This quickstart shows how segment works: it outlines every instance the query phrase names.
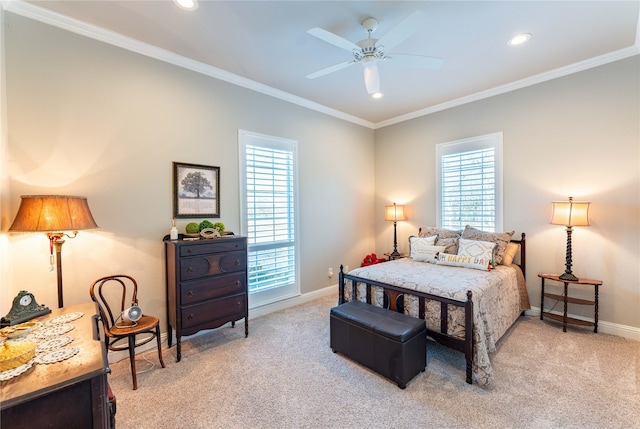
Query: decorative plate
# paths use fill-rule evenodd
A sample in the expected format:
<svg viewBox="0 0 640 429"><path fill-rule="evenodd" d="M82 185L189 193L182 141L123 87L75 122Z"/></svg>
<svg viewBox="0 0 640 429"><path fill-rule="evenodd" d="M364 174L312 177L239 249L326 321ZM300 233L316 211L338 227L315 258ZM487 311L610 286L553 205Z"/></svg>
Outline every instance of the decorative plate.
<svg viewBox="0 0 640 429"><path fill-rule="evenodd" d="M73 341L73 337L65 335L58 335L60 336L55 336L42 341L37 344L36 349L36 353L40 354L41 353L47 352L55 349L60 348L68 344Z"/></svg>
<svg viewBox="0 0 640 429"><path fill-rule="evenodd" d="M35 358L28 362L18 367L8 370L9 371L0 372L0 381L5 381L22 374L32 367L33 363L35 363Z"/></svg>
<svg viewBox="0 0 640 429"><path fill-rule="evenodd" d="M62 348L59 348L37 355L35 359L36 363L41 364L49 364L59 362L67 359L76 355L79 351L79 347L66 347Z"/></svg>
<svg viewBox="0 0 640 429"><path fill-rule="evenodd" d="M0 336L10 338L14 338L22 336L41 326L43 324L39 322L27 322L16 325L8 326L0 329Z"/></svg>
<svg viewBox="0 0 640 429"><path fill-rule="evenodd" d="M52 318L45 322L48 325L52 325L70 322L75 320L78 319L84 315L82 312L73 312L75 313L70 313L57 316Z"/></svg>
<svg viewBox="0 0 640 429"><path fill-rule="evenodd" d="M62 335L74 329L74 326L69 324L56 324L49 326L44 326L39 329L33 331L31 334L33 336L40 339L45 339L52 336Z"/></svg>

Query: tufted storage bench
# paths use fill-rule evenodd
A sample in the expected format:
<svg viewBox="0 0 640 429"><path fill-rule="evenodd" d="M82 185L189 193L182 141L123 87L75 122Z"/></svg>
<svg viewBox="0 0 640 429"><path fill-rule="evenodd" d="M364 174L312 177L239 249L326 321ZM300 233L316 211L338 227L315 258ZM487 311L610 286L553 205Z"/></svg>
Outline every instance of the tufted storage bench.
<svg viewBox="0 0 640 429"><path fill-rule="evenodd" d="M420 372L425 370L426 364L426 328L424 320L416 318L358 301L351 301L332 308L330 312L330 346L334 352L338 352L360 363L397 383L400 388L405 388L407 383Z"/></svg>

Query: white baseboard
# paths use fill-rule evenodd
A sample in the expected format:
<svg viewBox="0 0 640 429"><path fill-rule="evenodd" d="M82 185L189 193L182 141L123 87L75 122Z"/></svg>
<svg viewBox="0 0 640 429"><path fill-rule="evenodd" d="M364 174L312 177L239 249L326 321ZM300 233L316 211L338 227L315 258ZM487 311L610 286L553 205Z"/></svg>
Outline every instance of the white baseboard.
<svg viewBox="0 0 640 429"><path fill-rule="evenodd" d="M337 304L338 292L337 284L328 287L292 297L284 300L271 303L254 308L249 308L249 320L251 320L266 315L270 313L298 305L323 297L330 295L335 295ZM121 360L130 358L127 350L115 352L110 351L108 355L108 360L110 363L117 362ZM136 354L156 349L156 342L152 341L144 345L136 348ZM169 357L164 355L170 350L166 348L166 342L168 337L167 332L161 333L161 339L163 346L163 360ZM206 329L191 336L189 338L206 333ZM157 359L157 356L150 356L148 357Z"/></svg>
<svg viewBox="0 0 640 429"><path fill-rule="evenodd" d="M254 308L249 309L249 320L263 316L273 312L281 310L305 303L326 296L335 295L337 304L337 284L328 287L293 297ZM598 325L598 332L614 335L633 340L640 341L640 328L617 324L605 321L599 320ZM128 351L121 351L119 352L109 352L108 358L109 362L116 362L123 359L128 359ZM135 352L140 353L148 350L155 349L155 340L149 343L137 348ZM540 313L540 307L533 307L525 312L527 315L539 317ZM161 339L164 345L167 339L167 332L161 334ZM570 315L572 317L593 322L593 319ZM195 336L208 332L202 331L193 335ZM558 312L551 312L557 314L563 314Z"/></svg>
<svg viewBox="0 0 640 429"><path fill-rule="evenodd" d="M598 323L598 332L614 335L633 340L640 341L640 328L599 320ZM540 317L540 307L532 307L531 310L527 310L525 314ZM594 319L587 318L570 314L568 316L586 321L593 322ZM551 313L561 315L564 313L556 311L551 311Z"/></svg>

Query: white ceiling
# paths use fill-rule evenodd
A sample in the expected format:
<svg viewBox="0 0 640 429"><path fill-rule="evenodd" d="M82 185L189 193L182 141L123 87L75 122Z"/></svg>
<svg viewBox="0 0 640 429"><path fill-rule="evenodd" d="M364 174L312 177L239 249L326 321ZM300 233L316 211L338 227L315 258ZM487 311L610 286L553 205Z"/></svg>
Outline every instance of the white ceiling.
<svg viewBox="0 0 640 429"><path fill-rule="evenodd" d="M94 1L47 1L11 2L3 6L8 10L123 46L134 46L134 50L187 66L224 79L376 128L405 119L603 64L640 53L639 19L640 1L287 1L200 1L198 10L184 11L170 1ZM387 62L379 64L383 99L372 99L365 90L361 65L356 65L313 80L304 77L309 73L351 59L349 53L307 34L309 28L320 27L356 43L367 36L360 24L365 18L374 17L380 22L374 36L379 38L404 18L419 9L427 15L427 24L393 51L445 58L443 66L437 70L414 69ZM519 47L509 47L506 40L520 32L532 33L531 41ZM144 43L133 44L128 38ZM163 49L154 51L148 45Z"/></svg>

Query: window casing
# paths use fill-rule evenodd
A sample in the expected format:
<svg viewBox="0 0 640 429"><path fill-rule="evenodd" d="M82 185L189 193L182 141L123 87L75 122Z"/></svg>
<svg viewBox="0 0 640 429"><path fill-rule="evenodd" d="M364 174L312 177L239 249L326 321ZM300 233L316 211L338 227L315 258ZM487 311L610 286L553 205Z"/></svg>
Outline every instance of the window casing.
<svg viewBox="0 0 640 429"><path fill-rule="evenodd" d="M245 131L239 131L241 198L241 233L248 237L248 255L249 301L252 308L299 294L297 222L297 142Z"/></svg>
<svg viewBox="0 0 640 429"><path fill-rule="evenodd" d="M502 164L502 132L436 145L436 190L437 224L443 228L455 230L464 229L466 225L487 231L501 231L503 227Z"/></svg>

